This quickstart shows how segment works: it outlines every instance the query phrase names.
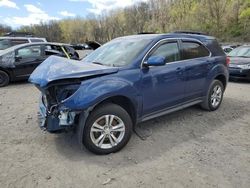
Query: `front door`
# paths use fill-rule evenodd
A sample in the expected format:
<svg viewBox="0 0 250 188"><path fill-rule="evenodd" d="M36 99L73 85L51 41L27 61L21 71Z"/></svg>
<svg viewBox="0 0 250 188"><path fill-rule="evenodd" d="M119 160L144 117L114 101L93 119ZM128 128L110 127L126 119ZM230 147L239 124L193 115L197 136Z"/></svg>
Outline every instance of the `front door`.
<svg viewBox="0 0 250 188"><path fill-rule="evenodd" d="M21 48L16 50L15 53L15 67L14 74L16 78L28 77L40 63L44 61L45 57L42 54L42 50L40 45L32 45L30 46Z"/></svg>
<svg viewBox="0 0 250 188"><path fill-rule="evenodd" d="M143 106L143 116L151 115L155 112L161 111L177 105L183 102L185 95L184 91L185 89L185 64L181 61L179 46L177 40L172 40L170 41L166 41L161 43L154 48L149 54L145 61L152 56L160 56L165 58L166 64L162 66L151 66L146 68L142 68L142 84Z"/></svg>

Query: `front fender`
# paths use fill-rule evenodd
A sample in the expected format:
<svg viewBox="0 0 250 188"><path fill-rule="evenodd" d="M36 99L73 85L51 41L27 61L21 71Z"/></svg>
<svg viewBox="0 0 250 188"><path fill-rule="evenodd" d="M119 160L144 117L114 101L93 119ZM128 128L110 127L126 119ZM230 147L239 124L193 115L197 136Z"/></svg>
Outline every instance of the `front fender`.
<svg viewBox="0 0 250 188"><path fill-rule="evenodd" d="M112 77L106 78L107 77L104 77L100 78L96 78L89 80L87 80L83 81L81 85L77 91L70 97L63 101L62 102L61 104L67 108L75 110L83 110L96 105L97 104L108 98L115 96L120 96L127 97L136 107L138 104L139 99L140 101L140 96L138 91L133 85L133 84L128 81L121 78L116 78Z"/></svg>

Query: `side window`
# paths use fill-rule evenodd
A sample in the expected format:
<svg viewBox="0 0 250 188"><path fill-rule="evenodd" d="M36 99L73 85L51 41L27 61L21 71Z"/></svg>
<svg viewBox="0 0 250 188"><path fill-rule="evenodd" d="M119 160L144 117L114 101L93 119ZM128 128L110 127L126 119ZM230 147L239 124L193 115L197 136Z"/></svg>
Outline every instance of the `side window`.
<svg viewBox="0 0 250 188"><path fill-rule="evenodd" d="M26 58L37 57L41 56L41 47L39 46L31 46L23 48L22 48L18 50L17 51L17 56L19 56L23 58Z"/></svg>
<svg viewBox="0 0 250 188"><path fill-rule="evenodd" d="M18 45L21 44L28 43L30 42L26 39L11 39L12 46Z"/></svg>
<svg viewBox="0 0 250 188"><path fill-rule="evenodd" d="M61 53L56 46L50 45L46 45L45 48L45 55L48 56L53 55L57 55L61 56L62 55L62 51Z"/></svg>
<svg viewBox="0 0 250 188"><path fill-rule="evenodd" d="M169 43L165 43L159 46L150 56L161 56L165 58L166 58L166 63L171 62L178 61L180 60L180 56L179 52L178 43L176 42L167 42Z"/></svg>
<svg viewBox="0 0 250 188"><path fill-rule="evenodd" d="M40 39L30 39L30 40L32 43L37 42L44 42L44 40Z"/></svg>
<svg viewBox="0 0 250 188"><path fill-rule="evenodd" d="M10 42L8 39L0 39L0 50L3 50L8 48L11 47L11 43Z"/></svg>
<svg viewBox="0 0 250 188"><path fill-rule="evenodd" d="M186 41L182 42L182 59L184 60L188 59L192 59L196 58L209 56L210 52L202 45L198 43L194 42L184 42Z"/></svg>

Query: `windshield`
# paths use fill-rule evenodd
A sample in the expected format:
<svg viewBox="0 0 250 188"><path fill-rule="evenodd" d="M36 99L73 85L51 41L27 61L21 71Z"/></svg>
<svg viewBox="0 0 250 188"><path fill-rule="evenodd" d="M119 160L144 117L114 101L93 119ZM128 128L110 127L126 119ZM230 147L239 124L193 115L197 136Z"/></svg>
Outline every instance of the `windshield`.
<svg viewBox="0 0 250 188"><path fill-rule="evenodd" d="M140 39L142 38L134 39L127 39L125 38L121 40L114 40L105 44L93 52L85 58L82 60L85 62L97 63L102 65L119 67L127 65L131 63L138 55L152 40L150 39Z"/></svg>
<svg viewBox="0 0 250 188"><path fill-rule="evenodd" d="M250 47L246 47L248 46L244 47L239 47L231 51L228 55L228 56L233 57L250 57Z"/></svg>
<svg viewBox="0 0 250 188"><path fill-rule="evenodd" d="M4 50L12 46L11 45L11 44L9 40L5 39L0 39L0 50Z"/></svg>

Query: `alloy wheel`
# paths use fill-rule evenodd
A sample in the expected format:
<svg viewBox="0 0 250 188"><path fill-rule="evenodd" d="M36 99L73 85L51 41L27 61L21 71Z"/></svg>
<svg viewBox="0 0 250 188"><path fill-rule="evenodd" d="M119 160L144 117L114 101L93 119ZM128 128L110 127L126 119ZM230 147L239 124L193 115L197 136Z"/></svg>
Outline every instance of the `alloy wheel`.
<svg viewBox="0 0 250 188"><path fill-rule="evenodd" d="M118 116L112 115L108 114L110 115L104 115L99 118L95 121L91 127L90 132L90 137L92 142L98 147L104 149L108 149L112 148L117 145L123 140L125 133L125 125L123 121Z"/></svg>
<svg viewBox="0 0 250 188"><path fill-rule="evenodd" d="M221 86L219 85L215 85L215 88L214 86L213 91L211 97L211 105L215 108L220 104L222 97L223 92Z"/></svg>

